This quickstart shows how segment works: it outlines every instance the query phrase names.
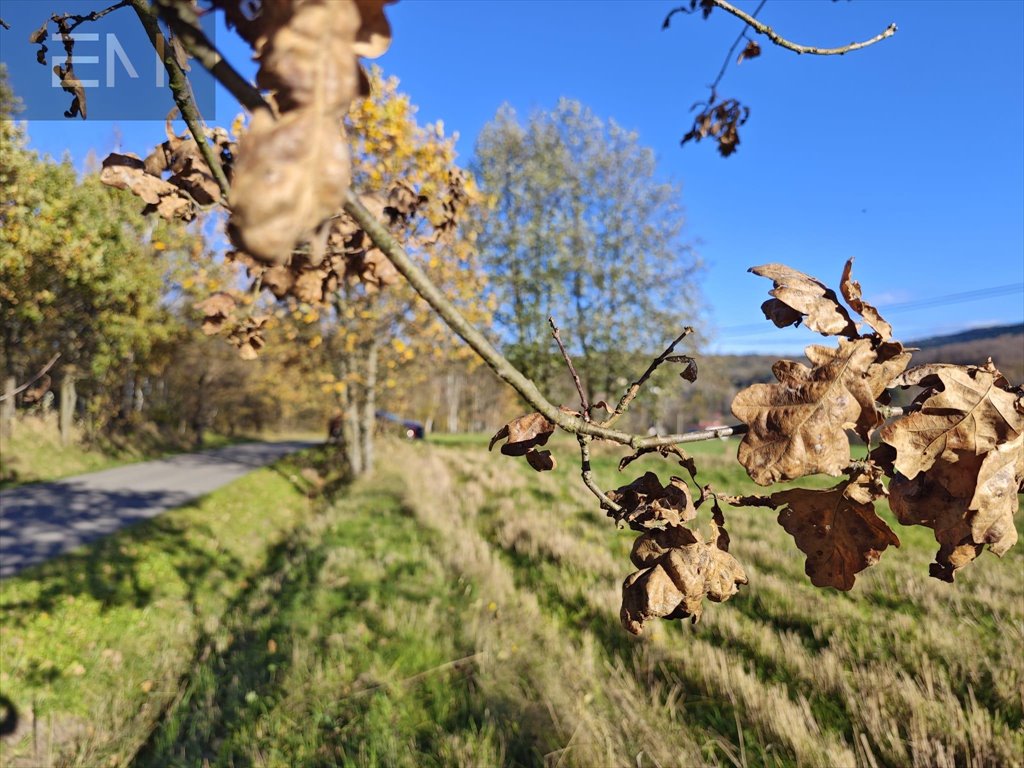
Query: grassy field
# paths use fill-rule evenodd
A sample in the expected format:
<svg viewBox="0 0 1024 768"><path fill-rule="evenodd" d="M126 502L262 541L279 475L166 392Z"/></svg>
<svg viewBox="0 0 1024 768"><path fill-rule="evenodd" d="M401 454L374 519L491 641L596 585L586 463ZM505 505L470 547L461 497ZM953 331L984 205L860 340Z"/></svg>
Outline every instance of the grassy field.
<svg viewBox="0 0 1024 768"><path fill-rule="evenodd" d="M1019 547L1000 561L986 553L951 586L926 577L936 545L927 530L897 528L904 549L886 553L849 594L812 588L803 573L803 558L768 510L742 510L728 518L734 553L745 566L751 584L728 603L709 606L700 625L657 623L639 640L621 630L617 614L632 536L615 530L577 480L571 444L557 444L561 468L543 476L470 440L438 444L388 443L380 471L348 488L331 504L306 501L306 477L295 465L260 471L192 506L127 532L81 554L3 583L0 692L20 709L18 732L4 738L1 764L109 766L510 766L1001 766L1021 764L1024 753L1024 557ZM734 465L734 442L697 445L702 481L735 491L753 490ZM611 453L594 461L605 486L619 485ZM670 463L647 457L634 467L672 473Z"/></svg>
<svg viewBox="0 0 1024 768"><path fill-rule="evenodd" d="M162 457L169 454L193 450L195 446L184 436L175 440L151 427L143 427L126 436L105 438L87 444L77 427L73 439L65 445L61 443L57 423L57 414L53 412L42 416L23 416L16 420L13 436L0 439L0 489L24 483L53 480L59 478L106 469L125 464ZM206 433L203 442L204 449L221 447L244 439Z"/></svg>

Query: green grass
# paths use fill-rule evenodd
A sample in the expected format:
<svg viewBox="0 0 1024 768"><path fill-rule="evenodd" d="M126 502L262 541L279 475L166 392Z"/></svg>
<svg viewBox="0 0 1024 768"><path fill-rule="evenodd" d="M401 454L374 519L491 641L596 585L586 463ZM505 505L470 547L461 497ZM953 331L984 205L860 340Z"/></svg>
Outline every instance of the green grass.
<svg viewBox="0 0 1024 768"><path fill-rule="evenodd" d="M194 503L132 527L61 558L36 566L0 583L0 694L15 706L21 725L19 732L1 742L2 764L39 764L45 755L65 753L73 744L74 763L90 766L131 753L148 735L154 721L177 694L178 681L200 644L207 643L228 607L250 588L250 581L269 565L311 514L307 483L294 459L255 472Z"/></svg>
<svg viewBox="0 0 1024 768"><path fill-rule="evenodd" d="M129 531L82 554L13 580L3 595L2 693L23 708L35 707L41 731L59 733L51 753L68 764L170 766L806 765L998 766L1019 764L1024 748L1024 659L1019 652L1024 634L1024 557L1018 547L1001 561L985 553L952 586L927 578L927 565L937 548L928 531L898 528L904 547L886 552L849 593L813 588L803 573L803 558L770 510L727 510L733 552L746 568L751 583L727 603L707 605L701 624L654 623L640 639L626 634L618 624L618 601L633 534L617 531L579 482L573 442L553 439L559 469L538 476L523 461L487 452L480 439L450 439L444 445L391 441L379 472L343 490L335 502L308 507L300 468L262 471L196 506ZM734 462L735 441L693 445L702 481L732 493L756 490ZM600 448L593 461L601 484L614 488L647 469L683 475L681 467L656 457L644 457L619 476L616 452ZM27 729L18 741L12 765L29 765L31 738Z"/></svg>
<svg viewBox="0 0 1024 768"><path fill-rule="evenodd" d="M87 442L77 430L73 439L66 445L62 444L56 424L56 413L46 416L24 416L17 419L12 437L4 438L0 446L0 488L12 487L24 483L48 481L193 450L196 446L185 436L174 436L162 433L151 427L142 427L123 435L114 435ZM248 436L227 436L207 432L204 436L203 449L217 448L255 438Z"/></svg>

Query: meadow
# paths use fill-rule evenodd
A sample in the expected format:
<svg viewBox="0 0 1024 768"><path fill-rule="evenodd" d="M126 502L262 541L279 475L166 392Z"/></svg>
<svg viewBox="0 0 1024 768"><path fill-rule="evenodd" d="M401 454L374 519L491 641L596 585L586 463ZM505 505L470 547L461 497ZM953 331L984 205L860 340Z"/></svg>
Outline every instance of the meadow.
<svg viewBox="0 0 1024 768"><path fill-rule="evenodd" d="M735 553L751 582L728 603L707 606L700 624L656 622L638 639L619 626L620 585L629 570L630 532L616 530L578 480L571 442L555 442L560 468L538 476L521 461L486 452L485 439L471 437L432 443L386 442L378 471L331 494L321 493L328 457L316 452L255 473L202 500L0 585L0 694L19 711L15 730L0 741L3 766L498 766L1020 766L1024 748L1024 551L1019 545L1001 560L985 553L950 585L928 578L927 566L937 546L928 530L895 527L904 547L886 552L848 594L812 587L803 572L803 559L770 510L738 510L726 515ZM734 441L694 445L703 481L738 493L755 490L734 461ZM632 479L616 476L617 454L598 452L594 467L605 488ZM645 457L633 467L672 475L672 463Z"/></svg>

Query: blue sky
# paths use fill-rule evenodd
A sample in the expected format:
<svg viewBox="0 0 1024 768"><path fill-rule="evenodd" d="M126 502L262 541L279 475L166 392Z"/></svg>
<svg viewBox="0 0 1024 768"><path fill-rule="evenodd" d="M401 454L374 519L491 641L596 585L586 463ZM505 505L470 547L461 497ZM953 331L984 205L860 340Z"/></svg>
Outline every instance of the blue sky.
<svg viewBox="0 0 1024 768"><path fill-rule="evenodd" d="M707 265L702 281L707 313L719 333L713 347L719 351L793 352L821 338L800 329L775 330L758 311L771 283L745 273L748 266L780 260L836 286L845 260L852 255L867 301L889 306L898 338L911 339L983 325L1024 321L1024 2L993 2L769 1L759 17L789 39L830 47L873 36L895 21L900 29L893 38L843 57L798 56L762 41L763 56L728 69L719 95L738 98L753 109L737 154L722 160L710 144L678 146L692 119L690 105L703 98L741 24L718 10L707 20L678 14L665 32L660 24L674 2L570 2L441 2L406 0L388 8L395 44L378 62L386 73L397 75L427 121L442 119L448 131L458 131L460 155L468 163L476 134L506 100L521 113L554 106L560 96L574 98L639 133L641 142L656 150L661 174L682 184L687 233ZM162 126L145 122L30 122L32 146L58 157L67 150L78 163L92 147L102 156L120 138L122 150L142 152L162 138ZM222 29L217 40L242 71L252 72L247 50ZM229 122L237 110L222 93L216 119ZM737 3L752 12L756 2Z"/></svg>

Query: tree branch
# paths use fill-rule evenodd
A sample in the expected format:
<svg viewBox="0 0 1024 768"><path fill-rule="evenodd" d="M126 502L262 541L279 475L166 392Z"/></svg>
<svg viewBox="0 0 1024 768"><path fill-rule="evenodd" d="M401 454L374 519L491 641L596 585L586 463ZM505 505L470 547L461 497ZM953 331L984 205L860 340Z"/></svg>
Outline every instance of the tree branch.
<svg viewBox="0 0 1024 768"><path fill-rule="evenodd" d="M343 208L360 226L415 290L441 318L497 375L517 392L525 401L562 430L576 435L608 440L636 449L652 448L696 442L747 433L747 426L743 424L679 434L659 436L641 436L609 428L612 417L603 424L596 424L562 411L548 400L533 382L507 360L443 293L408 255L400 244L361 202L355 192L349 189ZM627 391L616 410L624 412L645 381L672 352L676 344L693 330L688 327ZM265 105L257 88L243 79L239 87L244 92L239 99L258 99ZM596 485L588 471L583 480L606 504L613 504ZM200 60L223 85L226 70L212 68ZM884 407L881 411L886 416L898 415L899 409ZM144 0L130 0L134 5L141 4L148 9Z"/></svg>
<svg viewBox="0 0 1024 768"><path fill-rule="evenodd" d="M582 415L585 421L590 422L590 406L579 376L565 347L560 337L559 330L555 324L553 318L549 316L548 320L554 338L572 377L580 399Z"/></svg>
<svg viewBox="0 0 1024 768"><path fill-rule="evenodd" d="M230 186L220 161L213 149L206 140L202 119L196 106L188 79L175 58L173 51L160 29L157 15L147 0L129 0L146 31L151 43L163 62L169 77L169 86L182 117L185 122L226 201L230 191Z"/></svg>
<svg viewBox="0 0 1024 768"><path fill-rule="evenodd" d="M0 395L0 401L4 401L9 397L15 396L26 389L39 379L46 374L48 370L52 367L61 356L59 351L30 379L10 392Z"/></svg>
<svg viewBox="0 0 1024 768"><path fill-rule="evenodd" d="M261 109L270 109L269 105L258 90L231 65L221 54L203 31L194 7L190 3L176 0L158 0L157 13L165 20L182 42L188 52L206 69L247 109L251 112Z"/></svg>
<svg viewBox="0 0 1024 768"><path fill-rule="evenodd" d="M747 36L747 30L743 28L728 51L718 74L713 82L709 86L712 96L708 103L714 102L717 88L725 74L732 60L733 55L740 42ZM768 0L762 0L751 15L752 18L756 18Z"/></svg>
<svg viewBox="0 0 1024 768"><path fill-rule="evenodd" d="M662 363L671 355L678 343L690 334L694 332L694 328L687 326L682 332L649 366L639 379L633 382L622 397L611 415L601 424L607 428L613 424L625 413L632 401L637 395L644 384Z"/></svg>
<svg viewBox="0 0 1024 768"><path fill-rule="evenodd" d="M870 39L862 42L855 42L848 45L836 48L822 48L814 46L807 46L794 43L784 38L767 25L741 10L735 7L725 0L710 0L711 3L741 20L757 32L766 36L775 44L798 54L827 55L841 55L870 46L894 35L897 31L897 25L893 22L882 32Z"/></svg>

